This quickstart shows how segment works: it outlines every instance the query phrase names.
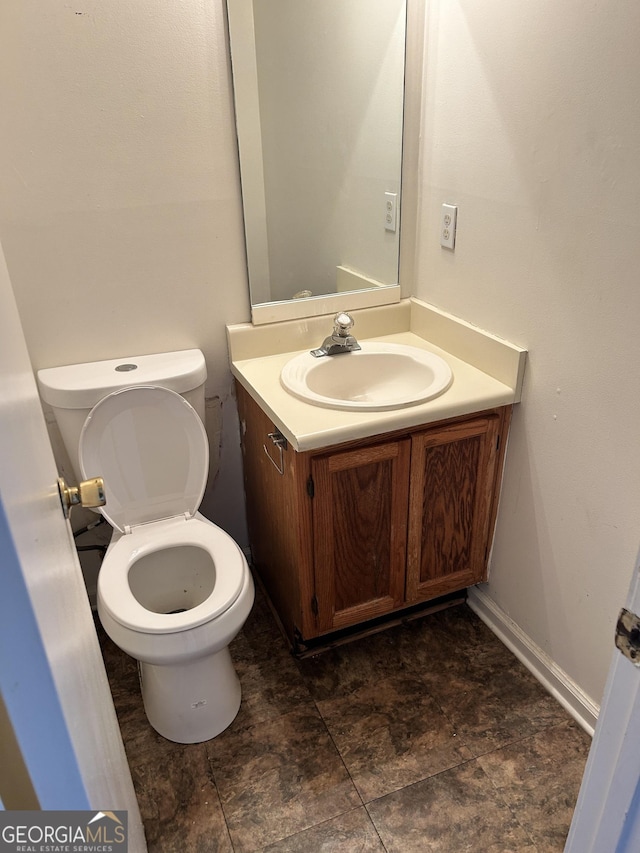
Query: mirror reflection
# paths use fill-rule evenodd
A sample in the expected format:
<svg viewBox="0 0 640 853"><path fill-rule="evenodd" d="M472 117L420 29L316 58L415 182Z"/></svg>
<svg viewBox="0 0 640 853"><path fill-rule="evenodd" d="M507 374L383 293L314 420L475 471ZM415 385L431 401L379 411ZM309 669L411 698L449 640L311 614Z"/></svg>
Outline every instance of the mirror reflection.
<svg viewBox="0 0 640 853"><path fill-rule="evenodd" d="M406 0L228 0L229 20L249 276L252 305L398 284L406 11Z"/></svg>

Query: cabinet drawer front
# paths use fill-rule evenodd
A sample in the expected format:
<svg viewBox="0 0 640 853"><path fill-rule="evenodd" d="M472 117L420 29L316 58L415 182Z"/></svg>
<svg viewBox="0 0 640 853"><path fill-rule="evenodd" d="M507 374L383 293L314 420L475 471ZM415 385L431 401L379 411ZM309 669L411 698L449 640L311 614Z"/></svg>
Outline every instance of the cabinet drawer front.
<svg viewBox="0 0 640 853"><path fill-rule="evenodd" d="M404 577L406 558L406 529L410 440L401 440L382 445L313 458L311 466L316 492L313 501L313 519L315 562L315 578L319 631L326 631L354 624L387 612L401 605L404 599Z"/></svg>
<svg viewBox="0 0 640 853"><path fill-rule="evenodd" d="M412 437L412 471L407 570L407 599L412 602L479 582L484 577L499 428L499 417L486 417L448 428L430 431Z"/></svg>

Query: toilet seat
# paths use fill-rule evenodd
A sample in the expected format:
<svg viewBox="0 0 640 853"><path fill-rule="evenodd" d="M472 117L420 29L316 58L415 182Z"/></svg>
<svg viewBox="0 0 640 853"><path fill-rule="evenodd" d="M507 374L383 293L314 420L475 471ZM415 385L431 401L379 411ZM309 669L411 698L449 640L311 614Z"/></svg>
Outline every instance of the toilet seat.
<svg viewBox="0 0 640 853"><path fill-rule="evenodd" d="M100 400L89 414L82 428L79 445L80 468L85 478L102 476L108 503L99 510L114 528L125 534L110 546L98 578L100 602L117 622L134 630L150 633L169 633L183 631L213 619L229 608L239 596L244 580L244 557L233 539L213 524L195 516L204 493L208 472L208 441L202 421L191 405L176 392L158 386L132 386L114 392ZM148 554L181 546L192 546L206 551L214 564L215 578L212 592L201 604L179 613L157 613L144 607L134 596L127 576L135 562Z"/></svg>
<svg viewBox="0 0 640 853"><path fill-rule="evenodd" d="M219 616L231 607L241 593L245 578L245 558L235 541L221 529L206 520L197 517L189 519L182 518L167 520L137 528L122 536L110 546L98 577L98 593L101 607L106 609L114 620L128 628L146 633L174 633L194 628ZM200 605L179 613L158 613L144 607L134 596L128 581L129 571L136 561L159 550L187 545L201 548L208 553L214 564L216 575L212 592Z"/></svg>
<svg viewBox="0 0 640 853"><path fill-rule="evenodd" d="M202 421L191 405L179 394L166 388L155 386L132 386L111 393L99 401L86 418L79 440L79 462L84 478L103 477L107 504L99 510L114 528L127 533L137 525L179 516L193 516L201 502L207 481L209 456L207 435Z"/></svg>

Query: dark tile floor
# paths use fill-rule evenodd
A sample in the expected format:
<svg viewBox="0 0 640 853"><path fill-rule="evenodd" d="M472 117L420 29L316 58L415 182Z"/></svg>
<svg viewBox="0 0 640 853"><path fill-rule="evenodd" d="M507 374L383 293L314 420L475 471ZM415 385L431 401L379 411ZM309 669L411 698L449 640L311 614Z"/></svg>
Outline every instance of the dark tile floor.
<svg viewBox="0 0 640 853"><path fill-rule="evenodd" d="M135 664L100 632L106 664L151 853L251 853L367 853L433 851L440 853L548 853L562 851L591 740L464 604L300 661L292 659L261 595L249 620L231 648L243 690L243 703L235 722L219 737L204 744L180 745L166 741L149 727L141 705Z"/></svg>

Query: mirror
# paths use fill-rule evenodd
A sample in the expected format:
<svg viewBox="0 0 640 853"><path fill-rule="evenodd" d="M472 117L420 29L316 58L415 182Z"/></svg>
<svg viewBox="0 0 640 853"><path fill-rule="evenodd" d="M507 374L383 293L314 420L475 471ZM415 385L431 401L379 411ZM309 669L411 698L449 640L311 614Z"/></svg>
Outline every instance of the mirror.
<svg viewBox="0 0 640 853"><path fill-rule="evenodd" d="M400 205L405 64L406 0L227 0L251 302L254 323L261 307L295 300L298 317L325 312L314 305L328 294L374 292L372 305L399 299ZM382 293L392 285L395 296ZM349 306L359 307L350 296Z"/></svg>

